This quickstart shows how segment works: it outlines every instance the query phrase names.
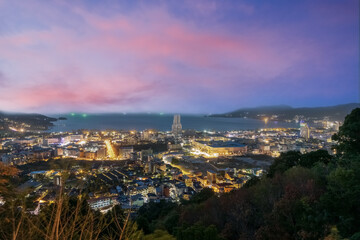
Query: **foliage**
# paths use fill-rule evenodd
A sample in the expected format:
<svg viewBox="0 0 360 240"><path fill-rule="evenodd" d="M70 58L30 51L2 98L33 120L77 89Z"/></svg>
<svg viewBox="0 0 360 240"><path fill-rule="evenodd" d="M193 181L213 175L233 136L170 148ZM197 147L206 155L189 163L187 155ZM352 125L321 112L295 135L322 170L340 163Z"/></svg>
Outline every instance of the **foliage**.
<svg viewBox="0 0 360 240"><path fill-rule="evenodd" d="M185 202L185 204L191 204L193 203L198 204L205 201L210 198L214 196L215 195L212 189L208 188L203 188L200 192L194 195L189 201Z"/></svg>
<svg viewBox="0 0 360 240"><path fill-rule="evenodd" d="M334 137L339 143L336 148L339 154L335 156L330 155L326 150L320 150L304 154L294 151L281 154L270 167L267 176L250 181L241 189L216 197L202 193L194 196L192 200L185 202L168 212L167 216L162 216L143 220L160 229L166 229L179 239L209 239L205 236L210 236L214 239L222 238L227 239L329 239L359 239L360 233L360 176L358 172L360 171L359 118L360 111L356 108L346 119L338 134ZM173 216L172 228L165 227L163 219L168 217ZM213 234L208 235L204 234L206 229Z"/></svg>
<svg viewBox="0 0 360 240"><path fill-rule="evenodd" d="M19 172L18 169L12 166L7 166L0 162L0 196L3 196L9 194L10 190L8 189L11 187L10 182L11 179L15 177L18 173Z"/></svg>
<svg viewBox="0 0 360 240"><path fill-rule="evenodd" d="M153 234L150 234L143 237L143 240L173 240L177 239L175 237L171 235L167 232L163 230L155 230Z"/></svg>
<svg viewBox="0 0 360 240"><path fill-rule="evenodd" d="M195 225L188 227L180 227L176 229L176 238L179 240L185 240L189 239L198 240L220 240L217 229L214 225L211 225L206 227L203 225L199 224L195 224Z"/></svg>
<svg viewBox="0 0 360 240"><path fill-rule="evenodd" d="M248 188L253 186L259 183L260 182L260 178L256 176L254 176L250 178L243 186L243 188Z"/></svg>
<svg viewBox="0 0 360 240"><path fill-rule="evenodd" d="M71 198L65 195L60 192L55 202L43 207L38 215L26 210L20 199L13 201L7 201L5 205L0 208L0 233L1 239L94 239L141 239L143 235L142 231L139 231L137 225L129 220L129 215L125 215L118 206L108 213L104 215L97 211L92 210L87 203L86 198L80 195L80 198Z"/></svg>
<svg viewBox="0 0 360 240"><path fill-rule="evenodd" d="M300 152L296 151L288 151L290 152L283 153L277 158L275 159L274 163L270 166L268 176L270 177L274 177L276 173L283 173L290 168L296 165L300 162L301 154Z"/></svg>
<svg viewBox="0 0 360 240"><path fill-rule="evenodd" d="M138 224L139 228L143 230L145 234L153 233L155 229L160 227L167 230L172 233L172 227L176 226L178 218L176 212L177 211L173 212L177 206L175 203L162 201L158 203L151 202L141 207L138 212L138 216L136 220L137 224Z"/></svg>
<svg viewBox="0 0 360 240"><path fill-rule="evenodd" d="M344 123L340 128L338 133L333 136L333 140L338 141L339 144L337 145L336 149L340 155L343 154L353 154L357 155L360 154L360 108L356 108L350 114L346 116Z"/></svg>
<svg viewBox="0 0 360 240"><path fill-rule="evenodd" d="M328 151L324 150L318 150L308 153L304 154L300 157L299 164L301 166L307 168L311 168L315 166L315 164L320 163L326 165L332 162L334 158L334 157L329 154Z"/></svg>

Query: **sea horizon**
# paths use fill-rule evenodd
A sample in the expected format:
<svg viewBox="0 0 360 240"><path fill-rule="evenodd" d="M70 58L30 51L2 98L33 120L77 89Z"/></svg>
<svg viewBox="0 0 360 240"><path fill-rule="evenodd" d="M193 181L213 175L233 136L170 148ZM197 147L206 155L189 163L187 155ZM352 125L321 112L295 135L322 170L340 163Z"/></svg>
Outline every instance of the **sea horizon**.
<svg viewBox="0 0 360 240"><path fill-rule="evenodd" d="M91 114L81 113L83 114L66 114L68 115L60 114L48 115L55 118L64 117L67 119L54 121L54 127L50 128L49 131L54 132L63 132L83 129L96 130L106 130L110 129L115 130L136 130L155 129L161 131L170 131L173 119L173 114L167 114L135 113L123 114L119 113ZM202 131L206 130L211 131L225 131L248 130L253 130L263 128L276 128L280 127L287 128L294 128L298 127L295 123L291 123L278 121L271 121L266 124L262 120L246 118L207 117L207 116L200 114L181 114L181 122L184 130L193 130Z"/></svg>

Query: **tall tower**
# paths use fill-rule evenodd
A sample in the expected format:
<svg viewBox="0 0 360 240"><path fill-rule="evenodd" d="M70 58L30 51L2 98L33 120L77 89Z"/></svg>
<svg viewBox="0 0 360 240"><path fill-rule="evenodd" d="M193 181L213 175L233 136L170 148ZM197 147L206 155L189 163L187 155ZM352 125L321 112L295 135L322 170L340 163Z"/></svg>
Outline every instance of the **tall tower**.
<svg viewBox="0 0 360 240"><path fill-rule="evenodd" d="M307 123L301 122L300 125L300 137L305 138L305 140L308 140L310 137L310 129Z"/></svg>
<svg viewBox="0 0 360 240"><path fill-rule="evenodd" d="M172 131L174 135L176 135L181 134L182 130L182 126L180 120L180 115L174 115L174 118L172 126Z"/></svg>

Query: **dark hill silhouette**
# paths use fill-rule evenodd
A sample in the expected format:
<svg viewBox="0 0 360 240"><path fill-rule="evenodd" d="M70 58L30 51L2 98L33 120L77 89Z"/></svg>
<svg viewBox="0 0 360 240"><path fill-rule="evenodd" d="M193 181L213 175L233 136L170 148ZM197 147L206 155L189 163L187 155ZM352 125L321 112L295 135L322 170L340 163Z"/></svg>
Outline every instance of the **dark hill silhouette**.
<svg viewBox="0 0 360 240"><path fill-rule="evenodd" d="M334 106L320 107L308 107L294 108L290 106L286 105L264 106L257 107L253 108L242 108L231 112L220 114L214 114L209 117L221 117L248 118L261 119L265 117L270 117L273 115L277 115L277 120L282 120L293 119L296 115L305 117L306 118L321 119L328 116L330 120L338 120L343 121L346 115L350 113L354 108L360 107L360 103L350 103L348 104L343 104Z"/></svg>

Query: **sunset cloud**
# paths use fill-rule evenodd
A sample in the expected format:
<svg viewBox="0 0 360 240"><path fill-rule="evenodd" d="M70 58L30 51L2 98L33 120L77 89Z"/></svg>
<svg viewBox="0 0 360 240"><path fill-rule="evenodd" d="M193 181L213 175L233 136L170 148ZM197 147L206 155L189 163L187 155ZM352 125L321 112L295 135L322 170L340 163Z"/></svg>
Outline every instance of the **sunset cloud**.
<svg viewBox="0 0 360 240"><path fill-rule="evenodd" d="M222 111L247 105L263 105L269 103L277 104L284 103L298 105L324 105L356 100L356 91L351 85L356 84L359 73L354 62L358 61L358 22L352 17L359 13L352 9L356 1L346 1L345 7L332 1L327 5L318 5L319 12L307 11L299 13L296 6L288 6L287 10L280 9L274 12L285 18L281 21L275 17L271 23L264 13L274 6L267 4L249 4L239 0L233 10L221 1L213 1L208 6L201 1L189 1L179 10L172 1L153 4L146 2L120 4L109 0L99 3L55 1L46 3L38 1L14 1L1 3L5 18L0 34L0 110L16 111L64 112L69 111L149 111L194 112ZM286 15L292 12L304 15L294 22ZM300 6L306 10L308 5L315 3L305 0ZM340 10L338 14L331 9L339 5ZM193 5L190 14L184 11ZM18 17L11 16L16 12L20 13ZM2 84L6 75L7 85ZM328 96L335 93L339 96Z"/></svg>

